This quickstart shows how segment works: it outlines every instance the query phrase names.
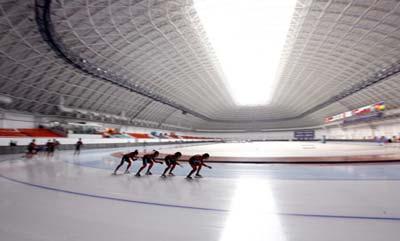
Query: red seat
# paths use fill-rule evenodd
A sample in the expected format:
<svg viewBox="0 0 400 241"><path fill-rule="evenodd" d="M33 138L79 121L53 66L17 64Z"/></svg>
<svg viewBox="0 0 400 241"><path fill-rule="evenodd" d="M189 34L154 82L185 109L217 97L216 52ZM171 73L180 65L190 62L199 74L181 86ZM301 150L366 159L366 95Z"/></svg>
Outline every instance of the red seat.
<svg viewBox="0 0 400 241"><path fill-rule="evenodd" d="M0 128L0 137L26 137L26 135L22 133L15 129Z"/></svg>
<svg viewBox="0 0 400 241"><path fill-rule="evenodd" d="M19 131L27 136L34 137L53 137L55 138L62 137L62 136L47 129L39 128L35 128L29 129L25 128L23 129L18 129Z"/></svg>

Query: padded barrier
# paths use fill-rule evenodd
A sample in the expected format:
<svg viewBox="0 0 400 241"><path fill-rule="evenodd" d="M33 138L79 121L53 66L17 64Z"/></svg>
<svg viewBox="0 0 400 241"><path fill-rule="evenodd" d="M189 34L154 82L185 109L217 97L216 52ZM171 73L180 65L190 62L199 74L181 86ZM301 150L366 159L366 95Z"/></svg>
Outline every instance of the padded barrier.
<svg viewBox="0 0 400 241"><path fill-rule="evenodd" d="M211 143L218 143L215 141L210 142L200 141L194 141L192 142L184 142L180 143L174 142L158 142L146 143L145 145L142 143L107 143L89 144L85 144L82 148L83 152L86 149L90 149L111 148L132 147L139 146L143 147L144 146L167 145L171 145L171 144L175 145L182 144L193 144L200 143L198 144ZM0 154L12 154L23 153L27 152L27 146L14 146L16 147L8 146L0 146ZM75 144L62 144L64 145L60 145L59 149L62 150L74 150L75 148Z"/></svg>

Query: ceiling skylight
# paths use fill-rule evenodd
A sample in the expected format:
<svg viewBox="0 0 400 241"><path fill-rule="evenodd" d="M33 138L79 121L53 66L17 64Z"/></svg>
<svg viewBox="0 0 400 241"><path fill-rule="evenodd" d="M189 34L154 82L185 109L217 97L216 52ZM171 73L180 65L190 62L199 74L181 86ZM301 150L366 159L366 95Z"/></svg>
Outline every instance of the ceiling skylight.
<svg viewBox="0 0 400 241"><path fill-rule="evenodd" d="M277 1L269 0L195 0L195 7L203 26L220 62L224 76L226 82L233 98L237 105L245 105L250 106L267 104L271 97L279 63L281 52L285 42L291 19L295 6L296 0L281 0Z"/></svg>

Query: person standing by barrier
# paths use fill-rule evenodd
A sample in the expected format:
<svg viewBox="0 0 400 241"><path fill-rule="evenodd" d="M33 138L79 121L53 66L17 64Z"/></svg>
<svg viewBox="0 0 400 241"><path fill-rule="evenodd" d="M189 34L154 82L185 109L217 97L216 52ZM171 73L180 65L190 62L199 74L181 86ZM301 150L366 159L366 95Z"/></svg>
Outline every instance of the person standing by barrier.
<svg viewBox="0 0 400 241"><path fill-rule="evenodd" d="M48 142L46 144L47 157L49 157L53 156L55 148L55 143L50 140L48 140Z"/></svg>
<svg viewBox="0 0 400 241"><path fill-rule="evenodd" d="M37 148L36 141L35 139L31 139L33 140L28 144L27 149L26 157L29 158L33 157L33 154L34 156L37 152Z"/></svg>
<svg viewBox="0 0 400 241"><path fill-rule="evenodd" d="M53 140L55 150L57 150L58 151L60 146L60 142L58 140L54 139Z"/></svg>
<svg viewBox="0 0 400 241"><path fill-rule="evenodd" d="M60 145L61 145L59 141L55 139L53 139L54 147L54 152L56 153L57 159L59 156Z"/></svg>
<svg viewBox="0 0 400 241"><path fill-rule="evenodd" d="M79 140L76 142L75 147L74 155L79 155L80 153L81 148L83 145L82 139L80 137Z"/></svg>
<svg viewBox="0 0 400 241"><path fill-rule="evenodd" d="M11 140L10 139L9 146L12 147L16 147L17 145L17 141Z"/></svg>

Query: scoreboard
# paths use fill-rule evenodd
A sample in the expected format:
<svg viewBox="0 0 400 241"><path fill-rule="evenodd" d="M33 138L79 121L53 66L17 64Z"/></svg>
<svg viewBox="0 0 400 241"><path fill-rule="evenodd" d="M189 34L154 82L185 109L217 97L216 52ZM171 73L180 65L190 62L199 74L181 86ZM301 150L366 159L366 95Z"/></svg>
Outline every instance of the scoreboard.
<svg viewBox="0 0 400 241"><path fill-rule="evenodd" d="M294 138L298 140L311 140L315 139L315 131L313 130L296 130L298 131L294 131Z"/></svg>

